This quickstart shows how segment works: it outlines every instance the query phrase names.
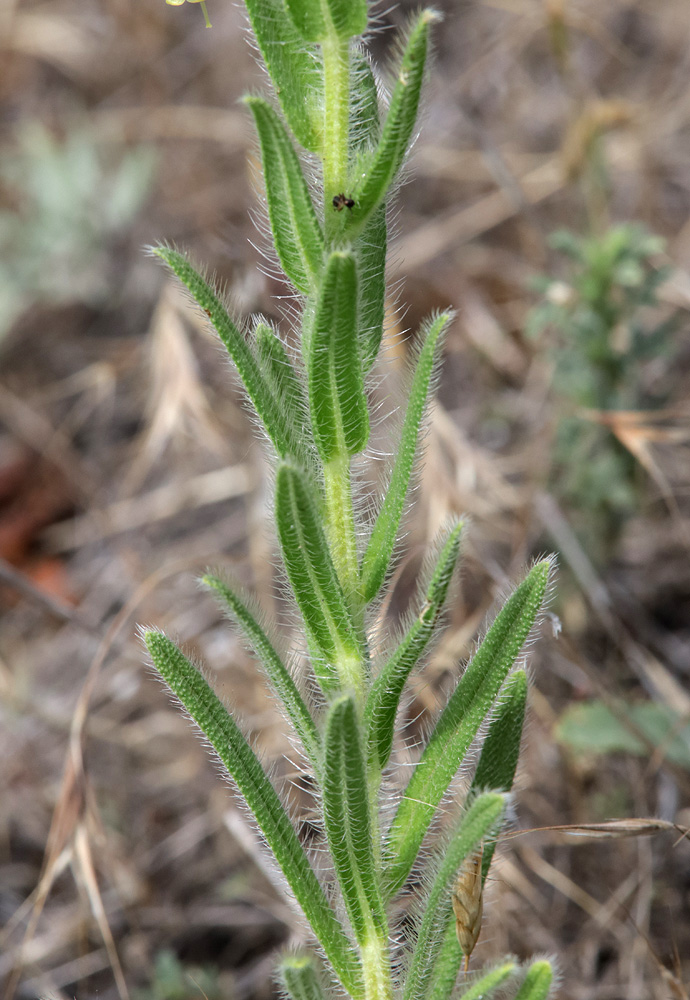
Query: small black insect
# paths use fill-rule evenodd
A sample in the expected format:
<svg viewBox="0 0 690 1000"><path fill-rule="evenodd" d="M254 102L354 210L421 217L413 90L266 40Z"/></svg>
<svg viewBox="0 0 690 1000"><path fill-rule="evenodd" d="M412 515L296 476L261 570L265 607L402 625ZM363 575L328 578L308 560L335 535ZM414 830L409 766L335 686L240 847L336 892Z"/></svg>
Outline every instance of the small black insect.
<svg viewBox="0 0 690 1000"><path fill-rule="evenodd" d="M355 205L355 201L343 193L341 193L333 197L332 202L334 209L340 212L345 208L351 210Z"/></svg>

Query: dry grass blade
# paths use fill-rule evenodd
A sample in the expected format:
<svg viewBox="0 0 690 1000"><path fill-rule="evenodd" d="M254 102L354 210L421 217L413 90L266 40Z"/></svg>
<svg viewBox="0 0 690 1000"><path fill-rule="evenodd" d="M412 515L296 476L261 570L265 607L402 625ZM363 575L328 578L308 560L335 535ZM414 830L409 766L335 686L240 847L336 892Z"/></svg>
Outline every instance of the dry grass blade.
<svg viewBox="0 0 690 1000"><path fill-rule="evenodd" d="M171 442L178 442L186 437L190 440L203 442L207 448L227 458L228 450L200 379L198 365L188 337L182 317L182 293L170 283L164 288L152 318L150 332L150 380L147 395L147 425L141 444L141 450L133 463L127 479L127 487L131 489L142 481Z"/></svg>
<svg viewBox="0 0 690 1000"><path fill-rule="evenodd" d="M483 846L480 844L476 851L466 859L460 870L452 892L452 903L455 916L457 937L465 957L465 971L467 971L470 958L478 939L481 929L483 910L483 893L482 872Z"/></svg>
<svg viewBox="0 0 690 1000"><path fill-rule="evenodd" d="M3 995L4 1000L12 1000L21 979L27 947L34 936L47 899L57 878L67 865L78 866L75 875L85 888L88 899L103 939L121 1000L129 1000L129 995L114 941L103 906L93 865L89 837L102 829L95 799L90 789L83 756L86 724L91 700L100 671L122 630L135 614L141 603L165 578L190 569L190 561L185 559L164 567L144 580L110 625L90 665L72 716L69 747L61 787L47 840L42 874L33 898L33 907ZM16 926L17 921L13 920L9 924Z"/></svg>
<svg viewBox="0 0 690 1000"><path fill-rule="evenodd" d="M660 832L674 831L680 835L680 839L687 839L690 831L672 822L654 818L633 818L590 823L553 825L510 831L503 835L507 840L527 834L546 832L563 833L568 835L598 839L613 839L654 835Z"/></svg>

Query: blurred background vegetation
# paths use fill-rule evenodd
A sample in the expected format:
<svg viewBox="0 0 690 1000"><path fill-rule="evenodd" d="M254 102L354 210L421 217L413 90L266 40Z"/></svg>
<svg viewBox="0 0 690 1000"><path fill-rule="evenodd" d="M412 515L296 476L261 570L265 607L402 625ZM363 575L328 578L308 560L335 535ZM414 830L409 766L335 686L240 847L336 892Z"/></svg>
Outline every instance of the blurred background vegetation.
<svg viewBox="0 0 690 1000"><path fill-rule="evenodd" d="M301 834L310 837L309 790L249 657L193 581L208 564L237 574L268 608L276 601L264 467L230 373L204 323L141 248L163 238L184 245L220 277L239 313L260 312L289 326L289 290L264 260L254 138L237 98L263 80L245 41L242 12L227 0L209 0L213 31L206 30L198 6L168 7L160 0L6 0L0 13L0 455L0 977L6 997L250 1000L272 996L274 949L299 942L301 934L246 821L191 732L143 667L136 622L164 626L212 665L300 815ZM444 0L424 127L396 212L387 361L377 393L393 397L412 328L432 308L453 305L459 313L447 344L426 459L392 601L380 612L394 620L406 607L424 547L449 511L471 515L472 529L447 633L416 685L409 724L426 726L498 596L536 554L555 549L562 569L543 639L534 649L531 722L516 802L516 829L647 814L690 827L690 99L690 23L686 0ZM552 833L523 833L498 851L478 963L506 951L560 955L563 1000L640 1000L684 997L690 977L690 845L673 837L574 843ZM387 66L394 32L415 4L383 4L371 52Z"/></svg>

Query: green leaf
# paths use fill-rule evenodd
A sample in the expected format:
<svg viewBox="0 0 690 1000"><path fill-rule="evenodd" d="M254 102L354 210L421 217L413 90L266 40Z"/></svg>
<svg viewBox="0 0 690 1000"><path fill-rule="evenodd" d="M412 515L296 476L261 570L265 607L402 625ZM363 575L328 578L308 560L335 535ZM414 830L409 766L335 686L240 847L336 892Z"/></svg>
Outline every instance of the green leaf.
<svg viewBox="0 0 690 1000"><path fill-rule="evenodd" d="M289 126L300 144L312 152L319 153L322 143L323 74L317 51L304 42L289 15L283 0L245 0L252 27L265 64Z"/></svg>
<svg viewBox="0 0 690 1000"><path fill-rule="evenodd" d="M258 322L255 332L255 339L258 356L267 380L284 416L306 441L310 441L310 431L308 417L308 406L299 375L292 363L284 345L276 333L264 323Z"/></svg>
<svg viewBox="0 0 690 1000"><path fill-rule="evenodd" d="M504 684L492 717L488 732L483 743L480 757L469 794L486 789L508 792L512 787L518 762L525 716L528 685L527 676L524 670L517 670ZM494 853L494 845L490 844L485 848L483 860L482 875L485 881Z"/></svg>
<svg viewBox="0 0 690 1000"><path fill-rule="evenodd" d="M233 779L255 817L293 892L344 987L359 997L362 993L361 970L346 936L327 900L276 792L253 751L230 714L199 671L167 637L159 632L151 630L143 635L155 667L211 744L228 773Z"/></svg>
<svg viewBox="0 0 690 1000"><path fill-rule="evenodd" d="M247 392L280 457L290 456L302 457L303 449L298 440L292 436L263 373L243 335L233 323L224 307L211 287L186 259L183 255L170 248L161 246L154 248L153 253L165 262L187 288L196 302L209 318L234 363Z"/></svg>
<svg viewBox="0 0 690 1000"><path fill-rule="evenodd" d="M357 340L358 285L355 260L351 253L335 252L329 257L318 298L314 323L309 342L308 367L309 395L312 427L317 447L324 463L353 455L365 447L369 431L368 412Z"/></svg>
<svg viewBox="0 0 690 1000"><path fill-rule="evenodd" d="M325 0L326 5L331 23L335 32L340 38L346 39L365 33L367 26L367 0Z"/></svg>
<svg viewBox="0 0 690 1000"><path fill-rule="evenodd" d="M372 532L362 561L361 572L365 601L371 601L379 591L391 563L392 555L417 450L422 420L430 390L433 371L441 336L453 315L449 313L444 313L425 324L422 331L421 346L411 385L408 404L390 482Z"/></svg>
<svg viewBox="0 0 690 1000"><path fill-rule="evenodd" d="M305 40L311 42L319 42L333 33L341 38L346 39L364 32L367 26L367 0L323 0L289 0L285 0L288 11L295 26Z"/></svg>
<svg viewBox="0 0 690 1000"><path fill-rule="evenodd" d="M351 72L349 139L351 153L358 151L366 151L376 143L380 136L380 124L378 90L368 53L357 45L353 45L351 53Z"/></svg>
<svg viewBox="0 0 690 1000"><path fill-rule="evenodd" d="M552 561L546 559L536 564L523 582L505 603L471 661L441 715L419 762L415 768L389 831L388 848L391 859L388 891L394 892L403 884L414 862L423 838L439 803L463 759L535 623L544 600Z"/></svg>
<svg viewBox="0 0 690 1000"><path fill-rule="evenodd" d="M491 994L515 972L517 967L515 962L509 961L500 965L476 979L470 988L462 992L459 996L459 1000L485 1000Z"/></svg>
<svg viewBox="0 0 690 1000"><path fill-rule="evenodd" d="M528 684L525 670L519 670L510 676L504 685L494 712L487 735L484 741L472 785L473 790L493 789L508 792L512 786L518 761L525 715Z"/></svg>
<svg viewBox="0 0 690 1000"><path fill-rule="evenodd" d="M361 739L354 700L347 695L334 702L328 715L324 741L324 767L323 800L325 825L335 870L355 937L360 944L366 944L373 934L385 934L386 921L376 873L369 811L368 790Z"/></svg>
<svg viewBox="0 0 690 1000"><path fill-rule="evenodd" d="M549 994L553 976L552 968L549 962L542 960L533 963L528 970L525 978L514 1000L546 1000Z"/></svg>
<svg viewBox="0 0 690 1000"><path fill-rule="evenodd" d="M508 792L512 786L521 740L527 691L527 678L524 671L518 670L506 681L501 692L488 733L484 741L480 758L470 792L470 796L483 789L493 789ZM463 953L458 940L454 920L449 916L435 963L430 986L427 994L428 1000L449 1000L463 960ZM484 845L482 864L482 877L485 881L494 853L495 843L490 841Z"/></svg>
<svg viewBox="0 0 690 1000"><path fill-rule="evenodd" d="M557 740L577 754L594 755L623 752L645 757L649 757L649 747L636 731L661 750L666 758L686 769L690 769L690 722L684 722L681 715L665 705L652 702L629 704L617 699L610 707L600 700L592 700L571 706L563 712L555 728L554 734Z"/></svg>
<svg viewBox="0 0 690 1000"><path fill-rule="evenodd" d="M259 658L272 686L283 704L313 766L319 773L321 766L321 740L311 715L286 667L265 633L245 602L222 580L211 574L206 574L202 579L203 584L214 592L228 611L231 619L239 625L255 653Z"/></svg>
<svg viewBox="0 0 690 1000"><path fill-rule="evenodd" d="M297 155L280 119L267 102L258 97L248 97L244 100L252 112L259 137L269 217L275 245L283 269L296 288L305 293L312 292L317 288L323 267L324 249L324 238Z"/></svg>
<svg viewBox="0 0 690 1000"><path fill-rule="evenodd" d="M354 184L352 196L356 203L351 220L352 227L361 226L363 222L386 198L393 182L403 162L413 135L417 117L426 61L430 26L437 16L432 10L423 10L414 24L406 46L379 143L371 154L364 156L358 168L358 177Z"/></svg>
<svg viewBox="0 0 690 1000"><path fill-rule="evenodd" d="M321 0L285 0L286 8L295 27L306 42L317 42L327 36L328 31L322 8Z"/></svg>
<svg viewBox="0 0 690 1000"><path fill-rule="evenodd" d="M348 685L352 682L351 672L359 678L359 656L357 642L344 595L333 565L310 480L303 472L287 464L280 464L276 478L276 523L287 573L311 641L317 652L314 665L319 682L325 691L338 689L338 681Z"/></svg>
<svg viewBox="0 0 690 1000"><path fill-rule="evenodd" d="M494 832L504 810L504 796L496 793L487 793L476 798L465 815L450 842L444 849L441 862L424 905L423 914L411 962L404 985L403 1000L415 1000L419 997L427 997L433 988L435 966L443 941L445 929L451 919L451 891L463 862L484 839Z"/></svg>
<svg viewBox="0 0 690 1000"><path fill-rule="evenodd" d="M368 763L370 770L381 772L387 765L392 747L395 721L403 688L410 673L415 667L436 630L459 553L462 522L458 522L451 530L441 550L420 612L371 688L365 706L364 718L367 733Z"/></svg>
<svg viewBox="0 0 690 1000"><path fill-rule="evenodd" d="M370 370L378 354L382 338L385 312L387 232L386 208L384 204L374 212L364 231L355 244L355 250L359 280L359 332L358 336L364 375Z"/></svg>
<svg viewBox="0 0 690 1000"><path fill-rule="evenodd" d="M279 977L286 994L293 1000L325 1000L325 995L318 977L317 971L313 962L308 955L290 955L283 959L279 967Z"/></svg>
<svg viewBox="0 0 690 1000"><path fill-rule="evenodd" d="M449 915L435 962L429 987L426 996L426 1000L449 1000L454 989L460 967L464 956L457 935L454 919Z"/></svg>
<svg viewBox="0 0 690 1000"><path fill-rule="evenodd" d="M368 372L376 359L382 338L385 306L387 235L386 206L382 205L372 214L354 245L359 281L359 340L364 375ZM380 129L377 87L367 54L355 47L351 56L350 139L351 152L367 150L378 141Z"/></svg>

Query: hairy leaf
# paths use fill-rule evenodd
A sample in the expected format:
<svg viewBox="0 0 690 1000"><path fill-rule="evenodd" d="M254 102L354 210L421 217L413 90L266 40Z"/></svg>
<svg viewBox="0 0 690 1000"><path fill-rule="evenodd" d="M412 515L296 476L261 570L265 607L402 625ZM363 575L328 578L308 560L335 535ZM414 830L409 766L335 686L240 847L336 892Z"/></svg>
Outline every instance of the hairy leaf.
<svg viewBox="0 0 690 1000"><path fill-rule="evenodd" d="M509 792L512 787L519 757L525 715L528 685L525 670L517 670L505 683L501 691L480 756L470 793L487 789ZM494 844L488 844L484 852L482 874L485 880L494 854Z"/></svg>
<svg viewBox="0 0 690 1000"><path fill-rule="evenodd" d="M545 596L551 564L550 560L543 560L537 564L504 605L471 661L441 715L419 762L415 768L390 828L388 848L392 859L389 880L389 890L393 892L402 885L412 867L421 843L441 799L462 762L469 747L534 625Z"/></svg>
<svg viewBox="0 0 690 1000"><path fill-rule="evenodd" d="M367 0L325 0L326 5L332 26L338 36L345 39L365 33L367 26Z"/></svg>
<svg viewBox="0 0 690 1000"><path fill-rule="evenodd" d="M321 739L308 708L305 704L289 672L262 628L250 611L246 603L222 580L211 574L206 574L202 579L203 584L213 591L228 611L232 620L239 625L254 651L259 658L266 673L283 706L286 710L307 754L316 770L320 771L321 761Z"/></svg>
<svg viewBox="0 0 690 1000"><path fill-rule="evenodd" d="M473 984L459 995L459 1000L485 1000L495 992L517 969L516 963L512 961L505 962L474 980Z"/></svg>
<svg viewBox="0 0 690 1000"><path fill-rule="evenodd" d="M487 793L475 799L443 853L443 857L424 905L423 916L415 944L412 960L405 981L403 1000L415 1000L419 997L426 997L433 988L435 964L442 945L444 932L451 918L451 889L461 865L479 843L495 831L504 809L504 796L494 793Z"/></svg>
<svg viewBox="0 0 690 1000"><path fill-rule="evenodd" d="M287 995L293 1000L325 1000L325 994L322 987L313 961L307 955L289 955L282 960L279 969L279 977Z"/></svg>
<svg viewBox="0 0 690 1000"><path fill-rule="evenodd" d="M401 642L382 670L372 687L367 698L364 716L367 733L367 752L369 768L380 773L388 763L392 746L395 721L402 691L407 678L418 662L436 629L459 553L462 521L451 529L439 555L436 566L428 586L423 606Z"/></svg>
<svg viewBox="0 0 690 1000"><path fill-rule="evenodd" d="M449 913L430 979L426 1000L449 1000L453 992L463 957L463 953L458 938L454 920Z"/></svg>
<svg viewBox="0 0 690 1000"><path fill-rule="evenodd" d="M305 443L310 441L310 431L308 419L308 406L300 379L281 340L269 326L260 322L256 326L255 337L258 356L267 380L284 416L301 435Z"/></svg>
<svg viewBox="0 0 690 1000"><path fill-rule="evenodd" d="M422 331L422 344L414 373L400 441L398 446L390 482L367 545L361 567L362 582L365 599L370 602L377 594L389 569L417 450L421 424L429 394L434 364L442 335L451 318L451 314L444 313L426 323Z"/></svg>
<svg viewBox="0 0 690 1000"><path fill-rule="evenodd" d="M267 102L261 98L252 96L244 99L253 114L260 142L268 211L275 247L283 269L296 288L305 293L312 292L317 288L323 267L324 249L324 238L297 155L280 119Z"/></svg>
<svg viewBox="0 0 690 1000"><path fill-rule="evenodd" d="M325 825L334 865L352 927L358 942L365 945L373 932L382 932L385 927L385 916L375 868L365 766L355 704L350 696L338 699L331 707L326 726L324 745L324 773L323 796Z"/></svg>
<svg viewBox="0 0 690 1000"><path fill-rule="evenodd" d="M318 42L328 34L327 24L323 12L321 0L285 0L286 8L295 27L305 41Z"/></svg>
<svg viewBox="0 0 690 1000"><path fill-rule="evenodd" d="M309 394L312 427L317 447L324 463L348 457L362 450L368 438L369 424L357 338L358 282L354 257L350 253L336 252L329 257L318 298L315 318L309 342L308 370Z"/></svg>
<svg viewBox="0 0 690 1000"><path fill-rule="evenodd" d="M276 522L287 573L309 635L319 655L315 659L314 668L323 690L336 690L339 681L348 683L348 671L359 664L358 646L346 601L334 567L324 533L317 503L309 478L301 470L283 463L278 469L276 480Z"/></svg>
<svg viewBox="0 0 690 1000"><path fill-rule="evenodd" d="M357 260L359 280L359 294L358 337L364 375L368 372L376 360L382 339L385 310L387 231L386 209L385 204L374 212L364 231L355 244L355 252Z"/></svg>
<svg viewBox="0 0 690 1000"><path fill-rule="evenodd" d="M432 10L423 10L412 28L404 53L380 140L375 150L362 158L352 196L358 204L351 221L353 228L362 225L364 220L386 199L391 186L403 162L415 128L426 61L430 26L437 16Z"/></svg>
<svg viewBox="0 0 690 1000"><path fill-rule="evenodd" d="M166 636L156 631L147 631L144 637L154 665L211 744L228 773L233 779L255 817L291 888L345 988L361 996L361 973L355 956L341 926L329 904L276 792L253 751L230 714L198 670Z"/></svg>
<svg viewBox="0 0 690 1000"><path fill-rule="evenodd" d="M187 288L200 308L207 314L236 367L244 386L280 457L294 456L301 459L304 447L290 432L289 426L282 415L265 377L242 333L238 330L212 288L192 266L181 253L167 247L158 247L152 252L166 263Z"/></svg>
<svg viewBox="0 0 690 1000"><path fill-rule="evenodd" d="M365 151L375 144L380 136L380 124L378 90L367 52L355 45L351 54L350 128L350 146L352 151Z"/></svg>
<svg viewBox="0 0 690 1000"><path fill-rule="evenodd" d="M546 1000L549 994L553 976L552 968L549 962L542 960L533 963L529 968L522 984L514 1000Z"/></svg>
<svg viewBox="0 0 690 1000"><path fill-rule="evenodd" d="M257 42L289 126L300 144L312 152L320 152L322 141L323 74L316 50L304 42L288 13L284 0L245 0L248 13Z"/></svg>

